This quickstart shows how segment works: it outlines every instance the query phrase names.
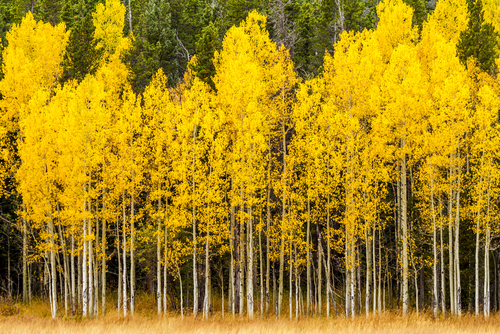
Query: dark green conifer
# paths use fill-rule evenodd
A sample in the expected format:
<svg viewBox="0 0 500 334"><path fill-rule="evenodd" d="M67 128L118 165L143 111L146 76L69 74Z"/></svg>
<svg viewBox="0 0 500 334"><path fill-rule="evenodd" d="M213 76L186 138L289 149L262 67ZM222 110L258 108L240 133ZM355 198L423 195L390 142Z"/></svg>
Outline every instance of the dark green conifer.
<svg viewBox="0 0 500 334"><path fill-rule="evenodd" d="M213 89L215 89L213 78L216 73L215 67L213 61L214 52L220 49L219 33L215 24L212 21L209 25L203 28L201 36L196 44L197 53L196 54L196 64L192 65L192 69L198 78L208 84Z"/></svg>
<svg viewBox="0 0 500 334"><path fill-rule="evenodd" d="M493 26L489 23L485 23L483 7L481 0L468 0L469 21L468 24L467 29L461 32L459 41L457 45L457 53L462 64L467 65L468 59L472 57L482 71L493 74L497 71L495 61L498 55L497 52L497 36Z"/></svg>

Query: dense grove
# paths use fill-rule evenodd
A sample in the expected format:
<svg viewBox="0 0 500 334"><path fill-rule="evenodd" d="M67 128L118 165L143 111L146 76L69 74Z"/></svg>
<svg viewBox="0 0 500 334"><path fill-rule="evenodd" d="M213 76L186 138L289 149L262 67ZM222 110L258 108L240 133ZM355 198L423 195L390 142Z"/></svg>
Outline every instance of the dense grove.
<svg viewBox="0 0 500 334"><path fill-rule="evenodd" d="M386 310L429 311L435 316L489 313L500 309L500 277L498 239L500 234L498 193L500 189L499 142L498 20L494 1L439 0L432 11L417 2L406 4L401 0L383 0L375 7L354 1L312 2L277 1L266 4L232 1L221 3L186 2L165 1L127 2L108 0L100 3L43 0L22 8L18 1L4 2L4 21L27 11L5 34L0 85L1 201L2 239L0 254L2 293L9 297L17 296L27 303L40 296L50 304L52 316L74 314L96 317L113 307L134 315L136 294L142 291L155 297L159 314L172 311L206 317L214 312L285 317L356 315ZM356 2L361 9L358 21L346 14ZM111 293L118 304L105 304ZM332 31L321 30L326 19Z"/></svg>

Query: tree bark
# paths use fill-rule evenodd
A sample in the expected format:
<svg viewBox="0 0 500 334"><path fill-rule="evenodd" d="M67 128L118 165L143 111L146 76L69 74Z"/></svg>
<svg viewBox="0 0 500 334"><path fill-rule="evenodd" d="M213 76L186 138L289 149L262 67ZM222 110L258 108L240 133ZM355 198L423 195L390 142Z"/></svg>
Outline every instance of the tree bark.
<svg viewBox="0 0 500 334"><path fill-rule="evenodd" d="M162 288L161 265L161 223L160 214L161 204L161 200L159 197L158 202L158 210L157 215L158 213L157 222L157 312L159 316L162 312ZM159 185L158 189L159 193L161 188Z"/></svg>
<svg viewBox="0 0 500 334"><path fill-rule="evenodd" d="M101 277L102 287L101 295L102 301L101 299L102 305L102 315L105 316L106 314L106 262L107 258L106 253L106 242L107 244L106 231L107 226L106 219L106 193L107 192L103 191L103 207L102 230L102 250Z"/></svg>
<svg viewBox="0 0 500 334"><path fill-rule="evenodd" d="M193 128L193 132L192 163L192 221L193 247L193 312L194 318L197 318L198 312L198 291L197 268L197 257L196 222L195 212L196 208L196 194L195 171L195 161L196 157L195 153L196 137L196 123Z"/></svg>
<svg viewBox="0 0 500 334"><path fill-rule="evenodd" d="M459 244L459 234L460 212L460 196L461 192L460 187L460 151L458 151L458 156L456 168L457 168L457 186L456 197L455 235L455 269L455 277L456 275L455 283L455 287L456 291L455 295L456 305L456 312L459 317L461 317L462 310L461 301L461 284L460 279Z"/></svg>
<svg viewBox="0 0 500 334"><path fill-rule="evenodd" d="M123 218L123 225L122 230L123 238L122 243L123 249L122 272L122 285L123 291L122 295L123 311L123 315L126 316L127 314L127 284L126 277L127 271L126 256L127 250L126 245L127 247L126 232L126 226L125 203L125 193L123 190L122 194Z"/></svg>
<svg viewBox="0 0 500 334"><path fill-rule="evenodd" d="M437 280L438 282L437 265L437 255L436 224L436 216L434 204L434 166L431 166L430 179L430 197L432 214L433 226L433 314L436 319L438 315L438 287Z"/></svg>
<svg viewBox="0 0 500 334"><path fill-rule="evenodd" d="M252 319L254 315L254 294L253 289L254 283L253 278L254 274L253 267L254 263L253 244L253 231L252 212L251 199L248 208L248 215L247 226L248 224L247 233L247 243L248 247L247 252L247 312L249 318ZM251 195L248 196L251 197Z"/></svg>
<svg viewBox="0 0 500 334"><path fill-rule="evenodd" d="M135 215L135 199L134 194L135 190L134 183L134 171L132 171L132 184L131 205L130 228L130 288L130 312L133 317L135 310L135 282L136 278L135 271Z"/></svg>
<svg viewBox="0 0 500 334"><path fill-rule="evenodd" d="M87 280L88 276L87 271L87 244L86 240L87 232L87 221L85 218L83 221L83 245L82 268L82 276L81 274L82 280L82 311L83 317L87 316L88 301L87 296L88 298L87 289ZM86 210L86 204L84 200L84 213ZM85 187L84 190L85 193Z"/></svg>
<svg viewBox="0 0 500 334"><path fill-rule="evenodd" d="M406 174L406 157L403 156L401 167L401 217L402 239L402 255L403 287L402 296L403 312L403 316L407 316L408 312L409 303L408 286L408 238L407 215L407 197ZM402 141L402 147L405 147L405 138Z"/></svg>

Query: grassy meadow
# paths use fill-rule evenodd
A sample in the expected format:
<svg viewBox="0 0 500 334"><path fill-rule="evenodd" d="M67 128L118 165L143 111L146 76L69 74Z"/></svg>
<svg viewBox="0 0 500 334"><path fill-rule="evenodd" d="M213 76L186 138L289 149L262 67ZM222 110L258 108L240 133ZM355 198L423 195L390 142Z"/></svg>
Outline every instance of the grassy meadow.
<svg viewBox="0 0 500 334"><path fill-rule="evenodd" d="M358 316L354 319L347 319L342 316L329 319L321 318L307 318L289 320L287 312L282 320L277 320L273 317L263 319L258 316L253 320L238 317L234 318L226 313L224 319L220 312L214 314L207 320L200 319L194 320L190 313L186 312L184 318L174 313L164 316L157 316L155 303L150 299L138 298L137 311L134 317L129 316L125 318L113 307L106 316L95 319L84 319L80 317L70 317L64 315L64 308L57 319L51 319L49 307L47 301L35 300L28 307L21 304L3 302L0 306L0 333L7 334L35 333L40 334L77 334L90 333L94 334L171 333L223 334L230 333L248 334L259 333L263 334L306 333L316 334L325 333L388 333L409 333L413 334L426 333L438 334L457 333L500 333L500 315L495 315L486 320L482 317L477 318L471 315L465 315L461 319L451 318L434 320L430 313L421 313L418 317L414 312L405 318L397 314L387 312L379 316L372 315L368 318L364 315ZM109 306L115 305L111 300Z"/></svg>

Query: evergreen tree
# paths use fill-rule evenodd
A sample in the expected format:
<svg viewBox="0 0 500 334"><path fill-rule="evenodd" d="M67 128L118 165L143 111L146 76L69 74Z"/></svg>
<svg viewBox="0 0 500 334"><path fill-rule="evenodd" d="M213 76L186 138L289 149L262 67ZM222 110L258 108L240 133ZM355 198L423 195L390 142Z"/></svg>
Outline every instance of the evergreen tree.
<svg viewBox="0 0 500 334"><path fill-rule="evenodd" d="M311 3L306 2L301 6L300 14L297 21L298 41L295 49L294 60L296 64L296 68L302 73L307 75L313 73L315 69L314 62L315 51L314 46L314 42L316 21L313 10L314 9Z"/></svg>
<svg viewBox="0 0 500 334"><path fill-rule="evenodd" d="M425 3L425 0L404 0L404 3L413 8L414 12L413 17L413 25L417 25L419 28L419 30L421 30L423 22L424 22L427 16L427 11Z"/></svg>
<svg viewBox="0 0 500 334"><path fill-rule="evenodd" d="M352 30L357 31L361 31L365 28L369 27L368 25L370 21L365 19L364 12L366 7L364 2L360 0L344 0L344 26L345 30L350 31Z"/></svg>
<svg viewBox="0 0 500 334"><path fill-rule="evenodd" d="M58 24L61 20L61 16L63 12L63 8L65 7L65 3L70 3L70 0L62 1L64 0L41 0L39 4L39 9L37 13L38 18L45 22L48 22L54 25Z"/></svg>
<svg viewBox="0 0 500 334"><path fill-rule="evenodd" d="M132 72L131 82L133 87L136 92L143 91L148 84L153 74L157 72L159 68L162 68L170 83L175 83L179 76L178 64L175 58L175 53L177 46L175 39L175 34L171 26L171 10L169 2L158 0L149 0L146 5L144 14L142 19L142 23L136 31L137 34L134 40L132 48L126 56L126 60Z"/></svg>
<svg viewBox="0 0 500 334"><path fill-rule="evenodd" d="M241 21L245 19L249 13L253 10L260 10L261 6L259 0L225 0L223 3L223 12L225 26L226 30L233 26L239 25Z"/></svg>
<svg viewBox="0 0 500 334"><path fill-rule="evenodd" d="M66 54L63 63L64 68L63 81L71 79L75 79L79 81L83 80L87 74L93 74L97 68L101 54L96 47L96 42L93 36L95 28L92 19L92 10L84 0L80 0L75 6L74 16L67 12L65 13L66 20L73 16L71 23L73 27L71 31L69 42L67 46Z"/></svg>
<svg viewBox="0 0 500 334"><path fill-rule="evenodd" d="M481 70L492 74L497 71L495 61L498 56L498 53L496 45L497 37L493 27L491 23L486 23L484 19L483 5L481 0L468 0L469 21L468 24L467 29L461 32L457 47L457 53L462 64L467 65L468 58L473 57Z"/></svg>
<svg viewBox="0 0 500 334"><path fill-rule="evenodd" d="M220 49L220 43L218 29L212 21L209 25L203 28L201 36L196 44L196 63L191 66L198 78L209 85L213 89L215 89L213 78L216 72L213 61L214 53Z"/></svg>

